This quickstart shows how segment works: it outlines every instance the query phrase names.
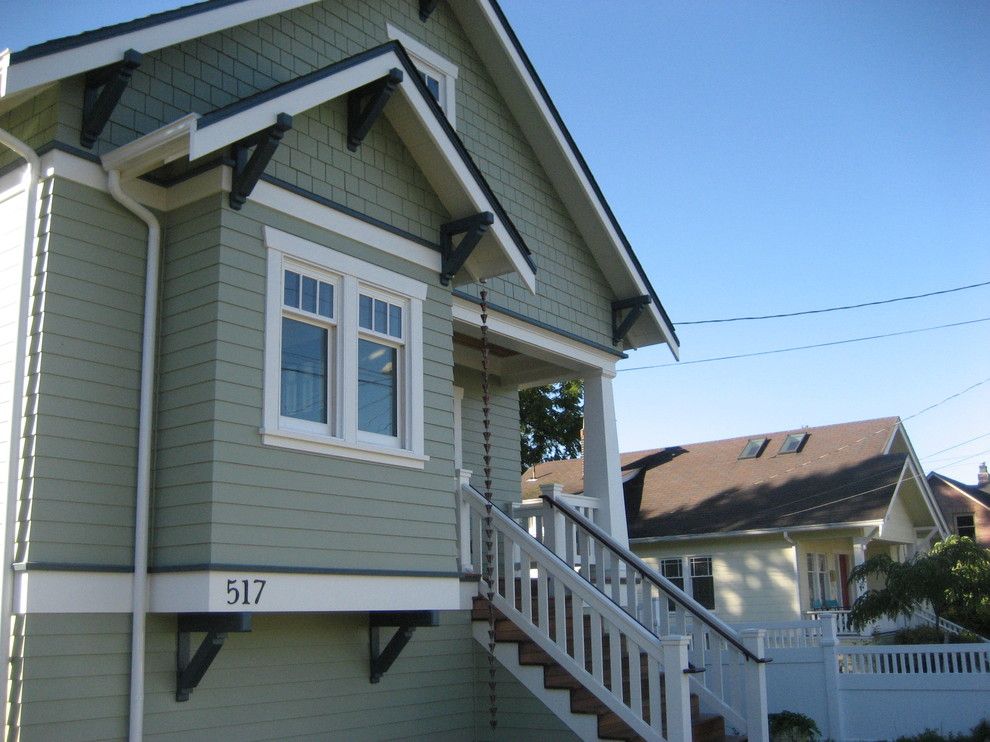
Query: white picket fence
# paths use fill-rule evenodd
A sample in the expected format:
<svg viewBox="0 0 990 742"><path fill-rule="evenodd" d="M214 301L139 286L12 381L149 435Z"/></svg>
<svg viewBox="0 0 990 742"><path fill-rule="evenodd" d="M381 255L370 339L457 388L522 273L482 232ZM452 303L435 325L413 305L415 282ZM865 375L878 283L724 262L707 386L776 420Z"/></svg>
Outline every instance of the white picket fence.
<svg viewBox="0 0 990 742"><path fill-rule="evenodd" d="M767 651L774 661L766 668L768 707L771 712L787 710L804 713L816 720L823 737L838 740L877 740L917 734L931 727L943 734L966 732L990 714L990 644L884 645L840 645L834 620L826 616L824 620L764 624ZM755 624L739 624L738 628L749 628Z"/></svg>

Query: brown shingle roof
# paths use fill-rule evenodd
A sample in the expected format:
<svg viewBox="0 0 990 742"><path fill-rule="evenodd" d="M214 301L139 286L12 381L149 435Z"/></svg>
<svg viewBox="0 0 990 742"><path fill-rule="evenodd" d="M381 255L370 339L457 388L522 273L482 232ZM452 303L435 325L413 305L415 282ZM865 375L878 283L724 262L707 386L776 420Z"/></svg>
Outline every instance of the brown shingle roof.
<svg viewBox="0 0 990 742"><path fill-rule="evenodd" d="M906 460L906 453L883 453L900 419L894 417L764 434L622 454L630 538L682 535L882 520ZM583 492L583 461L572 460L539 464L536 468L537 482L528 482L532 472L523 475L524 497L538 495L537 483L560 482L567 492ZM808 433L806 441L798 453L778 454L781 445L789 433ZM759 458L738 459L748 440L763 437L769 439Z"/></svg>
<svg viewBox="0 0 990 742"><path fill-rule="evenodd" d="M928 482L940 506L945 510L947 504L951 503L959 496L956 490L966 494L985 508L990 509L990 493L984 491L975 485L968 485L932 471L928 476Z"/></svg>

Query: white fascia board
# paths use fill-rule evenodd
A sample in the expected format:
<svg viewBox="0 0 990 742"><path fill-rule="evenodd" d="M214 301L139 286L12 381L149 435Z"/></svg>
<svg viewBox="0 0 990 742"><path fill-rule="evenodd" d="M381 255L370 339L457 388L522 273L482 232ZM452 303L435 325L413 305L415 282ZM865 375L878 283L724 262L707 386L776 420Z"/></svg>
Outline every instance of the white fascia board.
<svg viewBox="0 0 990 742"><path fill-rule="evenodd" d="M921 491L926 506L943 538L949 535L950 531L935 497L926 478L923 474L924 470L916 453L902 421L898 418L884 452L888 454L897 435L901 436L908 451L907 461Z"/></svg>
<svg viewBox="0 0 990 742"><path fill-rule="evenodd" d="M8 78L11 50L8 48L0 52L0 99L6 97L7 82Z"/></svg>
<svg viewBox="0 0 990 742"><path fill-rule="evenodd" d="M882 524L883 520L872 520L842 523L834 523L815 525L785 527L691 534L651 537L629 538L630 544L646 544L729 538L741 538L759 536L775 535L787 533L804 533L853 528L876 528Z"/></svg>
<svg viewBox="0 0 990 742"><path fill-rule="evenodd" d="M471 2L455 3L452 7L480 51L479 34L485 34L499 41L499 51L509 62L508 67L525 92L527 108L534 109L549 136L544 138L535 132L528 139L535 152L548 154L552 142L552 159L566 166L565 173L548 161L543 162L548 174L563 198L569 189L581 196L581 208L570 208L572 218L584 234L588 245L593 250L599 242L598 235L604 236L618 259L617 263L599 262L600 267L608 277L610 263L622 266L626 278L640 295L650 294L621 239L565 137L492 6L487 0L472 0ZM675 357L679 359L679 345L671 325L664 320L658 308L651 303L647 310ZM580 185L580 193L568 187L573 183ZM586 216L594 216L594 225L590 223ZM512 95L505 95L510 104ZM527 117L516 115L522 121ZM496 69L502 66L490 65Z"/></svg>
<svg viewBox="0 0 990 742"><path fill-rule="evenodd" d="M570 367L576 362L614 376L617 358L614 356L519 320L489 309L488 328L494 334L510 338L532 349L533 353L539 357L550 355L557 356L565 367ZM452 304L453 320L477 327L481 325L478 305L455 295Z"/></svg>
<svg viewBox="0 0 990 742"><path fill-rule="evenodd" d="M244 0L217 8L189 15L49 54L9 65L3 73L0 98L120 61L127 50L132 49L145 53L154 51L192 39L310 4L315 0Z"/></svg>
<svg viewBox="0 0 990 742"><path fill-rule="evenodd" d="M936 476L957 493L972 501L977 506L984 509L990 509L987 505L979 500L971 494L961 489L941 475L936 472L932 472Z"/></svg>

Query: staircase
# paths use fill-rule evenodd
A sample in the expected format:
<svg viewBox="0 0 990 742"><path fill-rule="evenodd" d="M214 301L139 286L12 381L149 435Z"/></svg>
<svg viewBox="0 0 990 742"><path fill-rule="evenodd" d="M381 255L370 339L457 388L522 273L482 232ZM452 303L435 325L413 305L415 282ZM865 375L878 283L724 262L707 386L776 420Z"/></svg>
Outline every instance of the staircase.
<svg viewBox="0 0 990 742"><path fill-rule="evenodd" d="M727 728L756 742L767 741L765 671L760 633L742 637L568 506L549 498L532 534L464 483L461 489L462 562L478 572L486 562L493 579L492 604L495 614L496 657L583 739L723 740ZM489 604L485 598L478 597L473 608L475 638L487 648Z"/></svg>
<svg viewBox="0 0 990 742"><path fill-rule="evenodd" d="M522 630L496 609L495 638L500 646L496 653L501 662L513 672L513 664L526 668L538 668L542 670L542 688L549 691L563 691L569 695L568 703L570 714L587 717L583 720L564 720L579 734L593 728L598 740L642 740L637 733L537 644ZM696 742L721 742L726 739L724 719L718 714L702 714L698 694L691 694L691 738ZM479 596L474 599L472 618L475 623L475 636L480 643L487 645L488 617L488 600ZM622 684L625 695L629 692L630 662L627 654L622 659ZM640 654L639 669L641 683L648 670L648 662L646 654ZM587 633L590 628L590 617L586 621L586 654L590 654L590 638ZM661 707L662 728L665 733L665 715ZM607 635L601 638L606 648L610 640ZM649 722L649 709L644 707L645 718ZM663 693L664 681L661 673L660 684ZM552 621L554 608L551 602L550 611ZM573 644L572 631L567 644ZM611 674L608 667L605 675Z"/></svg>

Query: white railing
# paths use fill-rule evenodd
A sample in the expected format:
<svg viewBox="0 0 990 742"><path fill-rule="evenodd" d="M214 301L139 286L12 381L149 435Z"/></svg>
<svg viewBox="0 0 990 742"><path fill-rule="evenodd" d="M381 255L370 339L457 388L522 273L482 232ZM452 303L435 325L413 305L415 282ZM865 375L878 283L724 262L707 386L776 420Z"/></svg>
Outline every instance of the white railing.
<svg viewBox="0 0 990 742"><path fill-rule="evenodd" d="M542 519L546 510L542 498L531 498L512 505L512 517L524 527L532 535L536 536L543 532ZM601 501L597 498L560 492L558 484L556 495L558 499L566 504L591 522L597 522L597 515ZM548 485L542 485L540 491L546 491Z"/></svg>
<svg viewBox="0 0 990 742"><path fill-rule="evenodd" d="M840 636L862 636L869 632L865 629L862 632L851 627L849 621L850 611L845 609L833 610L813 610L806 613L811 621L827 620L831 617L835 618L837 633Z"/></svg>
<svg viewBox="0 0 990 742"><path fill-rule="evenodd" d="M914 615L922 622L933 627L939 626L944 633L955 636L959 636L964 634L974 636L977 641L984 642L990 641L986 638L977 634L963 626L944 618L936 619L934 612L926 608L916 609Z"/></svg>
<svg viewBox="0 0 990 742"><path fill-rule="evenodd" d="M951 645L938 644L934 645L860 646L843 646L837 653L839 672L843 674L876 675L947 675L969 674L990 675L990 649L985 649L978 645Z"/></svg>
<svg viewBox="0 0 990 742"><path fill-rule="evenodd" d="M767 739L766 702L763 633L759 628L739 634L627 549L618 544L599 527L576 512L561 497L545 493L542 497L545 509L536 538L569 565L589 584L619 607L656 637L683 635L689 636L689 662L692 670L691 689L697 693L706 711L722 715L728 725L755 741Z"/></svg>
<svg viewBox="0 0 990 742"><path fill-rule="evenodd" d="M826 632L828 618L824 616L822 620L807 620L787 622L775 622L768 624L764 622L744 622L734 623L733 627L738 630L761 628L765 629L765 646L766 650L779 649L795 649L821 647L822 639Z"/></svg>
<svg viewBox="0 0 990 742"><path fill-rule="evenodd" d="M468 513L465 534L469 535L472 559L483 565L490 556L492 604L628 725L637 735L649 740L671 740L690 740L690 698L687 676L687 640L683 637L666 637L662 642L609 599L593 589L573 569L556 557L522 527L469 486L461 486L462 508ZM486 517L491 515L491 540L486 543ZM628 685L624 684L623 664L628 674ZM667 728L662 730L662 715L667 719Z"/></svg>

